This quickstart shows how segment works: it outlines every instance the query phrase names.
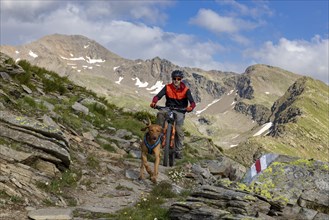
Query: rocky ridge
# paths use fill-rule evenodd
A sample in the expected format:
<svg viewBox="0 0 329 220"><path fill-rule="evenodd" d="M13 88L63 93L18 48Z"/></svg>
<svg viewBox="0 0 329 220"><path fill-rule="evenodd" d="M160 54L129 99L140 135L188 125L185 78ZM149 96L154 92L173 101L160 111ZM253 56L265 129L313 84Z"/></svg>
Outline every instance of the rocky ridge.
<svg viewBox="0 0 329 220"><path fill-rule="evenodd" d="M329 201L329 187L328 183L329 177L328 168L328 163L323 163L318 161L304 160L283 156L279 156L267 169L245 185L241 182L232 182L226 179L221 179L211 186L203 186L197 189L183 202L176 202L170 208L171 219L242 219L248 217L248 219L329 219L329 211L328 207Z"/></svg>
<svg viewBox="0 0 329 220"><path fill-rule="evenodd" d="M327 116L328 108L328 103L325 97L328 97L328 86L322 82L308 77L301 77L294 84L290 86L285 94L274 103L271 109L271 114L266 122L271 123L271 127L267 135L252 137L245 142L240 143L236 148L228 150L226 153L230 154L242 164L249 165L253 163L258 156L259 152L274 152L280 154L291 155L295 155L303 158L316 159L324 161L328 161L328 139L329 135L328 128L329 121Z"/></svg>

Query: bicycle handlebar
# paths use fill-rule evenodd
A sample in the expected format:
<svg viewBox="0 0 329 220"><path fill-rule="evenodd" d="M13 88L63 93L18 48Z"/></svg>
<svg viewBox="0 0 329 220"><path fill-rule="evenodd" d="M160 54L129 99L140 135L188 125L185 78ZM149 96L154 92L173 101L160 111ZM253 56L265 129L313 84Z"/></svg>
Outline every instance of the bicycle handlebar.
<svg viewBox="0 0 329 220"><path fill-rule="evenodd" d="M186 108L180 108L174 107L160 106L156 105L154 108L158 110L165 109L178 111L184 113L188 112L187 111Z"/></svg>

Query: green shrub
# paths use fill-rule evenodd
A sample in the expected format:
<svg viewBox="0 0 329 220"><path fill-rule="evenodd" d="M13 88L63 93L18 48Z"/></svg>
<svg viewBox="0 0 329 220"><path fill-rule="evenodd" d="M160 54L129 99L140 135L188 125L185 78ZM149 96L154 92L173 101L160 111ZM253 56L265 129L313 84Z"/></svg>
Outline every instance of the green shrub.
<svg viewBox="0 0 329 220"><path fill-rule="evenodd" d="M16 65L15 61L11 58L9 56L9 59L5 60L5 62L3 63L8 64L13 66Z"/></svg>
<svg viewBox="0 0 329 220"><path fill-rule="evenodd" d="M0 190L0 198L8 198L9 197L7 193L3 190Z"/></svg>
<svg viewBox="0 0 329 220"><path fill-rule="evenodd" d="M41 103L36 102L35 99L29 96L24 96L24 97L17 100L16 110L17 109L19 109L24 112L28 115L32 115L30 114L36 115L36 114L45 112L48 110L41 101Z"/></svg>
<svg viewBox="0 0 329 220"><path fill-rule="evenodd" d="M126 208L121 210L115 214L111 215L111 219L126 220L134 219L135 220L155 220L153 219L169 220L169 215L168 210L160 206L162 205L164 201L161 197L149 196L142 196L136 206L128 208Z"/></svg>
<svg viewBox="0 0 329 220"><path fill-rule="evenodd" d="M37 107L37 103L36 102L33 98L29 96L25 96L22 101L25 103L23 104L26 104L33 108L36 108Z"/></svg>
<svg viewBox="0 0 329 220"><path fill-rule="evenodd" d="M184 133L185 137L191 137L191 133L188 131L184 129Z"/></svg>
<svg viewBox="0 0 329 220"><path fill-rule="evenodd" d="M26 60L22 60L17 63L25 70L26 74L17 74L16 78L20 83L32 86L30 82L30 81L32 77L32 73L38 75L42 80L42 81L44 88L44 92L48 93L51 92L57 92L61 94L63 94L67 92L67 90L65 86L65 84L69 82L68 78L66 77L61 77L56 73L52 71L49 71L44 68L32 65L27 61Z"/></svg>
<svg viewBox="0 0 329 220"><path fill-rule="evenodd" d="M44 92L46 93L55 92L59 92L62 96L62 94L66 93L67 90L60 79L56 79L50 78L51 79L43 78L42 83L43 81L44 88Z"/></svg>
<svg viewBox="0 0 329 220"><path fill-rule="evenodd" d="M150 119L153 123L154 122L156 121L156 117L152 114L146 111L138 111L140 112L133 113L133 117L138 120L141 121Z"/></svg>
<svg viewBox="0 0 329 220"><path fill-rule="evenodd" d="M82 120L80 118L73 114L67 111L65 111L63 115L62 113L61 123L65 124L66 126L70 127L75 130L78 131L82 131Z"/></svg>
<svg viewBox="0 0 329 220"><path fill-rule="evenodd" d="M20 60L18 63L18 65L22 67L26 72L29 72L31 68L31 65L28 61L24 60Z"/></svg>
<svg viewBox="0 0 329 220"><path fill-rule="evenodd" d="M67 170L63 172L60 178L54 178L50 183L48 182L37 182L36 186L46 191L53 193L57 195L63 195L64 191L64 190L67 186L68 188L77 186L77 182L80 178L81 177L81 173L79 172L76 173L70 170Z"/></svg>
<svg viewBox="0 0 329 220"><path fill-rule="evenodd" d="M177 196L173 191L172 188L172 184L166 181L163 181L158 184L154 186L150 194L152 195L150 196L158 197L169 198L173 198Z"/></svg>
<svg viewBox="0 0 329 220"><path fill-rule="evenodd" d="M101 144L101 145L103 148L104 149L110 152L116 152L116 150L112 145L108 144Z"/></svg>
<svg viewBox="0 0 329 220"><path fill-rule="evenodd" d="M87 160L87 166L93 169L98 169L100 167L99 160L93 155L88 155Z"/></svg>
<svg viewBox="0 0 329 220"><path fill-rule="evenodd" d="M117 190L124 190L133 191L133 188L131 188L120 184L120 183L114 188Z"/></svg>
<svg viewBox="0 0 329 220"><path fill-rule="evenodd" d="M107 116L107 109L103 106L97 103L95 103L93 104L88 106L89 110L94 113L97 113L105 117Z"/></svg>
<svg viewBox="0 0 329 220"><path fill-rule="evenodd" d="M10 201L16 204L23 203L24 201L25 200L21 197L17 196L11 196L10 199Z"/></svg>
<svg viewBox="0 0 329 220"><path fill-rule="evenodd" d="M119 116L116 116L118 117L112 119L112 125L118 129L125 129L140 137L141 138L143 137L144 133L145 132L141 131L141 128L145 127L145 125L143 122L139 121L128 115L123 114Z"/></svg>
<svg viewBox="0 0 329 220"><path fill-rule="evenodd" d="M26 72L21 74L17 74L13 77L15 81L16 79L20 84L24 84L31 88L35 88L34 87L30 82L31 82L32 75L30 71L26 71Z"/></svg>

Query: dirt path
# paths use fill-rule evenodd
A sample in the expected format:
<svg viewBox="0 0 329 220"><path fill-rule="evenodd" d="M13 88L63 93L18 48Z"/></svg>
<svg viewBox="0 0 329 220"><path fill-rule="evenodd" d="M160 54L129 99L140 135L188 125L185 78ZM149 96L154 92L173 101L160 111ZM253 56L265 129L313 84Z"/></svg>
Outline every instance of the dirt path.
<svg viewBox="0 0 329 220"><path fill-rule="evenodd" d="M149 193L154 185L148 178L148 174L146 174L146 180L138 180L140 162L136 158L136 160L124 162L124 167L120 168L111 166L112 169L115 169L115 172L102 176L101 180L94 184L92 190L84 190L78 189L74 193L79 204L74 208L91 212L108 213L112 213L129 206L133 206ZM159 169L160 173L157 181L170 180L165 174L166 167L160 166ZM150 164L153 169L153 165L151 162Z"/></svg>

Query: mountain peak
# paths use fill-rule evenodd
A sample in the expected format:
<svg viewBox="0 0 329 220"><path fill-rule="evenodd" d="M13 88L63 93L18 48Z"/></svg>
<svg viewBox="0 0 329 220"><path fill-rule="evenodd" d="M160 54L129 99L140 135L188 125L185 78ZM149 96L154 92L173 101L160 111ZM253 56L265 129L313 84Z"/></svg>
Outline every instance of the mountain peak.
<svg viewBox="0 0 329 220"><path fill-rule="evenodd" d="M60 53L67 56L73 54L74 56L83 55L87 54L94 57L98 56L98 58L109 59L117 59L121 58L121 57L111 52L104 47L100 44L93 40L81 35L70 35L54 34L43 37L36 41L31 43L34 48L39 46L49 48L50 52L54 51L54 53Z"/></svg>

